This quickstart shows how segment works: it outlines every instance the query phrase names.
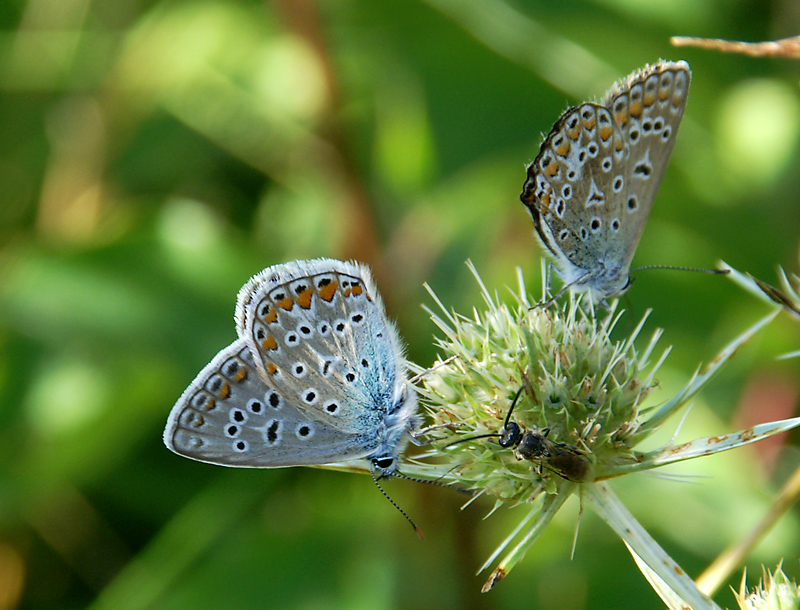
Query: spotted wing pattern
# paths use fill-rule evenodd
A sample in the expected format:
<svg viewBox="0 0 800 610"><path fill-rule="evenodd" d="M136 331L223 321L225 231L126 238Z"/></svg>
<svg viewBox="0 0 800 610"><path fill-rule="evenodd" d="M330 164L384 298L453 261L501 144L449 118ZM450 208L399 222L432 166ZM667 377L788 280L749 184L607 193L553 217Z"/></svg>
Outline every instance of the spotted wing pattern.
<svg viewBox="0 0 800 610"><path fill-rule="evenodd" d="M416 396L407 381L401 342L392 324L387 320L379 295L365 266L326 259L299 261L269 268L252 278L240 291L235 317L239 339L219 353L186 390L170 415L164 439L170 449L191 458L228 465L266 467L332 463L359 458L378 460L391 470L408 434L416 426Z"/></svg>
<svg viewBox="0 0 800 610"><path fill-rule="evenodd" d="M564 113L545 140L537 157L529 167L521 199L531 213L538 236L555 258L566 284L576 291L590 291L599 301L619 292L627 286L630 265L667 165L687 100L691 74L686 62L660 62L636 72L614 86L601 104L585 103Z"/></svg>

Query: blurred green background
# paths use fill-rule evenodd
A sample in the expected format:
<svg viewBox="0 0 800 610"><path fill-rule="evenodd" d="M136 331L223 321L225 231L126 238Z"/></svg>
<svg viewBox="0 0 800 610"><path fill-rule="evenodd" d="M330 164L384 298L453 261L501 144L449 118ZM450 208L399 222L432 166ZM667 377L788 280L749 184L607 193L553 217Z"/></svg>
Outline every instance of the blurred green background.
<svg viewBox="0 0 800 610"><path fill-rule="evenodd" d="M524 515L526 509L502 510L483 522L488 502L458 510L465 498L451 491L400 481L387 481L386 488L428 536L424 544L365 476L310 469L235 471L185 460L165 450L160 436L171 405L205 363L236 336L232 318L238 288L265 266L306 257L356 258L369 263L415 362L428 366L435 358L433 325L419 304L432 302L421 285L427 280L446 304L466 314L481 301L464 261L472 258L490 288L514 284L517 265L538 295L541 253L519 194L540 142L566 106L601 97L613 81L658 58L689 60L694 74L688 108L635 264L713 265L718 258L774 284L776 265L798 271L800 63L670 47L671 34L762 40L795 35L800 29L800 3L786 0L605 0L562 2L510 0L230 0L7 0L0 10L0 609L405 608L662 608L619 540L591 514L584 514L574 560L569 560L578 502L569 505L506 581L484 596L474 572ZM753 527L800 458L796 436L670 469L704 477L687 484L638 475L613 482L622 500L685 569L695 576L725 547ZM652 402L663 402L726 343L768 310L725 278L666 271L641 272L624 301L623 334L652 306L642 340L664 326L663 346L675 344ZM800 324L784 315L756 338L698 399L679 436L682 441L795 414L800 390L799 361L773 358L800 345ZM751 576L785 556L787 574L799 577L800 517L795 509L749 559ZM724 590L716 599L730 608L733 595Z"/></svg>

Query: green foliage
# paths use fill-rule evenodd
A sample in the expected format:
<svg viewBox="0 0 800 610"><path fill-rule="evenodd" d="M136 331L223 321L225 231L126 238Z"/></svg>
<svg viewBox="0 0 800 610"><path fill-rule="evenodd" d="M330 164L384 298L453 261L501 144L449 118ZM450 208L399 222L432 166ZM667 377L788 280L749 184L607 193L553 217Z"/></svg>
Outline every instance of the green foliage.
<svg viewBox="0 0 800 610"><path fill-rule="evenodd" d="M522 515L511 510L484 524L485 503L458 513L463 498L454 492L389 480L386 488L428 536L423 544L366 477L314 470L234 471L182 460L162 447L161 434L170 407L202 366L235 336L232 318L237 291L252 274L271 264L308 257L356 258L368 263L416 363L426 367L436 356L423 281L458 312L481 304L464 259L471 258L488 287L505 297L519 265L530 286L538 285L540 250L518 195L542 138L568 104L600 98L613 81L660 57L689 61L694 80L680 134L634 264L713 265L718 258L774 284L776 264L797 271L800 217L797 201L800 100L795 62L670 48L669 35L698 34L750 40L795 33L783 4L748 0L557 2L480 0L154 1L35 0L4 3L0 9L0 424L0 609L284 607L288 608L535 607L581 608L658 607L659 602L606 525L585 519L572 563L568 561L574 523L564 510L510 580L483 598L473 572ZM676 523L653 534L692 575L760 519L779 481L799 461L796 449L788 445L779 453L720 456L715 477L691 486L664 481L627 486L620 492L642 504L643 525ZM635 321L653 306L648 325L665 327L663 345L675 344L651 401L663 400L686 382L695 366L766 312L763 305L722 278L664 271L644 271L622 303ZM693 419L751 422L790 416L800 390L797 360L774 363L774 354L798 349L800 326L784 315L732 362L697 403L681 434L695 439ZM797 554L798 524L796 514L752 556L753 567ZM797 580L797 562L786 561L786 574ZM685 472L709 474L702 461Z"/></svg>

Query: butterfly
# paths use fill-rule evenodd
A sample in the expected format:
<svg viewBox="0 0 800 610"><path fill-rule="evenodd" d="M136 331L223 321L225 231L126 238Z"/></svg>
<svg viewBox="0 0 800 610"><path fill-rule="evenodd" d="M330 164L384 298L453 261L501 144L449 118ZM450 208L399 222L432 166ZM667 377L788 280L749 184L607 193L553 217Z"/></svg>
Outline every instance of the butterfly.
<svg viewBox="0 0 800 610"><path fill-rule="evenodd" d="M600 104L587 102L564 112L542 144L539 154L528 168L521 199L532 216L536 233L544 246L554 257L565 287L577 292L588 292L595 302L604 302L607 298L625 291L630 285L630 265L670 157L687 101L691 75L687 62L657 62L633 73L614 85Z"/></svg>
<svg viewBox="0 0 800 610"><path fill-rule="evenodd" d="M416 393L407 379L403 346L394 325L389 321L367 266L328 258L274 265L253 276L238 294L235 316L238 339L220 351L183 392L169 415L163 438L166 447L180 455L203 462L236 467L270 468L367 460L377 478L394 474L400 453L418 424Z"/></svg>

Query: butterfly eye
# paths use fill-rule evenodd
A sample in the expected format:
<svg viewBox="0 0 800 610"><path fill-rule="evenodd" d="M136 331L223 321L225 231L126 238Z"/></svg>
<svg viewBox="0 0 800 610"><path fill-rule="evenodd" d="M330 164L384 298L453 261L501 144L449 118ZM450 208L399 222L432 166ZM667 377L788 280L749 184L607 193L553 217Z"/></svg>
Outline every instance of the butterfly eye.
<svg viewBox="0 0 800 610"><path fill-rule="evenodd" d="M373 459L372 464L377 468L385 472L392 470L395 462L395 458L388 456Z"/></svg>
<svg viewBox="0 0 800 610"><path fill-rule="evenodd" d="M629 276L625 284L621 290L621 292L624 292L628 290L632 284L633 279Z"/></svg>

